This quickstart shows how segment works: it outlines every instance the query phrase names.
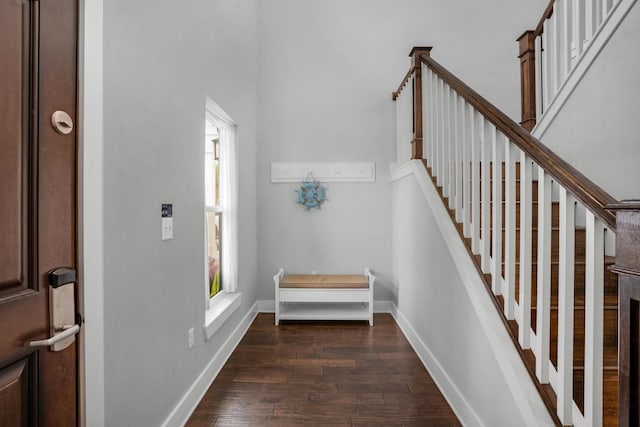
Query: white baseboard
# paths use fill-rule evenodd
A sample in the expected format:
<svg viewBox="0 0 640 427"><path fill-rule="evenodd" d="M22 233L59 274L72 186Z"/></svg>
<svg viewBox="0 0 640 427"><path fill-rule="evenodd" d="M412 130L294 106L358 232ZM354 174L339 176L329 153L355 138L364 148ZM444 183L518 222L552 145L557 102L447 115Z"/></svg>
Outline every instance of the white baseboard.
<svg viewBox="0 0 640 427"><path fill-rule="evenodd" d="M395 315L396 311L395 306L392 301L374 301L374 313L389 313L393 315Z"/></svg>
<svg viewBox="0 0 640 427"><path fill-rule="evenodd" d="M195 409L214 380L245 334L258 313L258 301L250 309L195 381L163 423L162 427L184 426Z"/></svg>
<svg viewBox="0 0 640 427"><path fill-rule="evenodd" d="M257 311L260 313L275 313L275 301L273 300L258 300L256 304L257 304Z"/></svg>
<svg viewBox="0 0 640 427"><path fill-rule="evenodd" d="M425 343L418 335L408 320L394 305L393 308L393 314L396 322L427 370L439 389L462 424L466 426L483 426L482 422L467 400L464 397Z"/></svg>

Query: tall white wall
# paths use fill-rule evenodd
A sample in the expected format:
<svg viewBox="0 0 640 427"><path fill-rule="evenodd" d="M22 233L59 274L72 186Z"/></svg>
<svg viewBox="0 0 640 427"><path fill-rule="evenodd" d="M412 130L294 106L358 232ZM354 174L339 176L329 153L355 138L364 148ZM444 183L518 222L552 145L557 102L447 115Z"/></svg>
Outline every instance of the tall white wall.
<svg viewBox="0 0 640 427"><path fill-rule="evenodd" d="M433 57L512 116L519 115L519 66L515 39L541 16L546 0L437 1L433 0L272 0L259 2L258 147L257 168L259 247L259 298L274 299L271 277L281 266L296 272L357 272L369 265L380 278L375 298L381 300L392 299L390 234L391 206L388 165L394 161L395 113L391 95L409 68L408 53L413 46L433 45ZM295 204L295 184L270 184L270 166L271 162L375 161L377 166L376 184L327 183L329 200L321 211L306 212Z"/></svg>
<svg viewBox="0 0 640 427"><path fill-rule="evenodd" d="M449 381L437 384L445 391L457 387L458 393L450 393L448 397L465 425L506 426L534 425L533 420L524 420L505 377L500 368L468 294L445 242L440 228L414 175L410 175L392 183L393 253L394 282L398 284L398 313L412 328L419 341L430 351L431 356L446 374ZM438 371L431 373L437 378ZM507 345L512 345L507 338Z"/></svg>
<svg viewBox="0 0 640 427"><path fill-rule="evenodd" d="M550 126L541 134L534 132L542 142L614 197L620 199L640 197L640 169L637 164L640 157L640 137L636 128L640 111L639 92L640 56L635 53L640 43L640 5L636 3L568 99Z"/></svg>
<svg viewBox="0 0 640 427"><path fill-rule="evenodd" d="M104 246L105 412L107 426L157 426L163 422L256 299L256 223L255 182L257 26L256 2L244 0L195 0L183 2L165 0L113 1L104 2ZM204 243L204 128L205 98L209 94L238 124L240 168L240 258L239 287L243 295L243 305L210 341L204 341L203 331L205 302ZM161 203L174 203L174 240L161 242L160 211ZM187 331L195 327L196 345L188 351Z"/></svg>

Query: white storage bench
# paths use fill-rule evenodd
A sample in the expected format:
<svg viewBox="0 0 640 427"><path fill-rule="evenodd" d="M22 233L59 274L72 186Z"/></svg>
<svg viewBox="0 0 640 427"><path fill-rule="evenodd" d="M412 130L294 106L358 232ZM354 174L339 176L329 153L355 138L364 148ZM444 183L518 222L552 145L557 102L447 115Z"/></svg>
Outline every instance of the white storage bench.
<svg viewBox="0 0 640 427"><path fill-rule="evenodd" d="M373 287L376 277L366 268L363 275L304 275L300 274L286 275L282 267L274 277L275 287L275 325L279 324L280 320L367 320L372 327L373 323Z"/></svg>

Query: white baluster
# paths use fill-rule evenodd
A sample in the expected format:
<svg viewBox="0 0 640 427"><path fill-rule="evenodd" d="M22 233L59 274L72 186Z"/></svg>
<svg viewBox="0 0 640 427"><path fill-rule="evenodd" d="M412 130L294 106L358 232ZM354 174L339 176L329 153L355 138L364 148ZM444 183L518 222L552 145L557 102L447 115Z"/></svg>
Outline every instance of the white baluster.
<svg viewBox="0 0 640 427"><path fill-rule="evenodd" d="M603 0L602 3L602 13L601 11L603 22L605 21L608 16L608 15L611 10L613 5L613 1L611 0Z"/></svg>
<svg viewBox="0 0 640 427"><path fill-rule="evenodd" d="M505 262L504 277L505 282L504 303L504 312L507 320L513 320L515 317L515 278L516 256L516 159L518 155L516 147L507 139L505 139L505 194L505 249L504 258Z"/></svg>
<svg viewBox="0 0 640 427"><path fill-rule="evenodd" d="M429 71L425 64L421 64L422 74L422 118L423 140L423 153L422 158L427 160L429 149L430 140L429 136L430 134L429 121L429 115L431 111L429 105L430 94L429 91L429 78L428 73Z"/></svg>
<svg viewBox="0 0 640 427"><path fill-rule="evenodd" d="M428 164L432 169L433 174L434 161L435 157L436 131L435 122L435 83L434 74L429 68L429 75L430 97L429 101L430 109L430 127L429 132L431 140L428 153Z"/></svg>
<svg viewBox="0 0 640 427"><path fill-rule="evenodd" d="M462 174L463 214L463 235L468 239L471 235L471 195L470 191L471 185L471 178L470 171L471 167L470 160L470 140L469 127L467 113L467 102L461 97L460 110L461 127L462 133L461 139L462 147Z"/></svg>
<svg viewBox="0 0 640 427"><path fill-rule="evenodd" d="M574 328L574 277L575 255L575 200L572 195L567 192L565 188L560 187L559 257L558 302L558 354L557 363L558 377L557 400L558 398L557 411L558 417L563 425L572 425L573 396L573 350Z"/></svg>
<svg viewBox="0 0 640 427"><path fill-rule="evenodd" d="M571 69L571 37L572 39L571 26L572 13L571 6L572 0L558 0L562 2L558 6L561 10L562 17L561 44L559 56L561 65L560 69L561 79L562 83L566 79Z"/></svg>
<svg viewBox="0 0 640 427"><path fill-rule="evenodd" d="M542 64L544 59L542 53L542 37L538 36L535 40L535 58L537 58L535 62L535 77L536 81L535 85L536 89L536 116L539 120L545 110L544 104L542 69L543 69Z"/></svg>
<svg viewBox="0 0 640 427"><path fill-rule="evenodd" d="M594 12L594 29L593 27L594 34L600 26L602 22L603 17L606 16L606 11L603 14L603 7L606 9L606 0L605 1L601 0L593 0L595 1L593 14Z"/></svg>
<svg viewBox="0 0 640 427"><path fill-rule="evenodd" d="M482 155L481 164L481 224L482 246L481 253L482 269L483 273L490 273L491 266L490 261L490 248L491 242L490 237L491 233L490 212L490 173L491 151L491 143L487 135L489 125L484 117L480 116L481 132Z"/></svg>
<svg viewBox="0 0 640 427"><path fill-rule="evenodd" d="M411 132L410 125L408 120L410 112L408 108L409 90L410 90L408 86L412 83L412 79L409 79L408 85L403 89L402 98L403 110L403 114L404 132L402 146L402 157L401 161L404 163L408 160L407 153L408 147L410 146L411 136Z"/></svg>
<svg viewBox="0 0 640 427"><path fill-rule="evenodd" d="M402 94L399 94L396 98L395 106L396 108L396 121L397 125L396 134L396 159L399 164L404 160L402 159L401 144L403 135L404 119L402 112L403 104L401 98Z"/></svg>
<svg viewBox="0 0 640 427"><path fill-rule="evenodd" d="M544 30L542 36L542 84L541 89L543 93L543 109L546 110L550 102L552 96L552 92L550 86L550 45L549 41L550 37L549 20L546 20L543 26Z"/></svg>
<svg viewBox="0 0 640 427"><path fill-rule="evenodd" d="M414 95L413 93L414 81L414 77L412 76L409 83L405 89L406 91L406 109L407 113L406 117L407 123L407 138L408 144L405 145L406 152L405 153L405 163L412 159L412 143L414 135L414 131L413 120L414 116L413 105L414 107L413 100Z"/></svg>
<svg viewBox="0 0 640 427"><path fill-rule="evenodd" d="M591 41L595 32L594 17L595 13L595 9L594 0L586 0L585 17L585 23L584 46L584 50Z"/></svg>
<svg viewBox="0 0 640 427"><path fill-rule="evenodd" d="M532 250L532 164L524 152L521 152L520 161L520 184L521 188L520 197L520 255L519 264L520 268L519 283L519 334L518 332L520 346L524 349L530 348L531 312L531 272Z"/></svg>
<svg viewBox="0 0 640 427"><path fill-rule="evenodd" d="M572 24L573 32L572 55L572 62L575 63L582 53L583 49L583 39L585 23L583 18L584 16L584 7L583 0L573 0L573 13Z"/></svg>
<svg viewBox="0 0 640 427"><path fill-rule="evenodd" d="M405 96L405 86L400 93L396 101L398 108L398 162L403 164L406 160L404 157L404 144L407 142L405 138L407 137L407 123L405 107L406 107Z"/></svg>
<svg viewBox="0 0 640 427"><path fill-rule="evenodd" d="M558 67L557 60L557 53L558 51L557 46L558 40L557 12L555 9L554 12L548 20L546 24L545 33L548 37L547 47L548 51L547 57L549 66L548 71L548 98L550 102L554 98L558 88L557 71Z"/></svg>
<svg viewBox="0 0 640 427"><path fill-rule="evenodd" d="M471 151L471 183L472 219L471 217L472 231L471 235L472 241L472 251L475 255L480 253L480 174L481 142L478 132L479 130L476 124L480 122L477 111L470 105L469 112L469 128Z"/></svg>
<svg viewBox="0 0 640 427"><path fill-rule="evenodd" d="M584 396L584 411L586 425L602 425L603 415L602 409L603 377L603 351L604 283L604 223L587 210L586 219L586 250L585 283L585 325Z"/></svg>
<svg viewBox="0 0 640 427"><path fill-rule="evenodd" d="M448 165L449 175L447 178L447 183L449 186L449 209L455 208L455 198L459 196L456 193L456 184L455 171L456 165L455 161L456 149L456 143L454 135L455 129L455 109L454 105L455 99L455 91L449 86L449 109L448 113L449 119L449 123L448 130L449 128L448 155Z"/></svg>
<svg viewBox="0 0 640 427"><path fill-rule="evenodd" d="M493 187L492 208L493 214L492 235L493 239L492 250L492 291L497 295L502 295L502 219L502 166L504 151L503 136L498 133L494 125L490 125L490 137L492 148L493 157L492 162L493 170L492 181Z"/></svg>
<svg viewBox="0 0 640 427"><path fill-rule="evenodd" d="M444 132L441 130L444 122L442 112L444 108L444 83L440 77L438 77L438 83L437 87L438 93L437 97L438 101L436 108L436 113L438 117L436 121L436 126L438 129L436 147L436 153L435 172L437 185L442 185L443 166L442 159L442 151Z"/></svg>
<svg viewBox="0 0 640 427"><path fill-rule="evenodd" d="M428 165L432 168L432 175L435 162L436 129L436 101L436 96L435 92L436 86L435 74L429 69L429 78L431 90L430 101L430 107L431 111L430 118L430 129L431 141L429 153L428 157L429 157Z"/></svg>
<svg viewBox="0 0 640 427"><path fill-rule="evenodd" d="M463 221L463 217L462 204L463 200L462 185L462 157L463 159L462 153L463 147L462 120L460 112L461 98L455 93L453 105L454 109L454 138L455 158L454 162L455 170L455 217L457 222L460 223Z"/></svg>
<svg viewBox="0 0 640 427"><path fill-rule="evenodd" d="M451 89L449 85L445 83L443 101L443 135L444 133L443 142L443 149L442 192L445 197L450 198L449 189L449 171L450 167L449 158L450 146L451 148L450 139L450 110L449 106L451 97L450 96Z"/></svg>
<svg viewBox="0 0 640 427"><path fill-rule="evenodd" d="M441 88L440 83L440 78L434 75L435 80L434 93L434 146L433 148L434 152L432 170L433 177L436 178L436 182L439 182L440 168L439 160L440 156L440 151L441 137L440 133L441 123L441 116L440 93Z"/></svg>
<svg viewBox="0 0 640 427"><path fill-rule="evenodd" d="M538 167L538 187L539 191L538 202L538 224L537 235L538 241L537 270L536 338L537 342L536 365L536 374L541 384L549 383L550 336L550 315L551 273L551 205L552 184L551 177L545 173L542 167Z"/></svg>

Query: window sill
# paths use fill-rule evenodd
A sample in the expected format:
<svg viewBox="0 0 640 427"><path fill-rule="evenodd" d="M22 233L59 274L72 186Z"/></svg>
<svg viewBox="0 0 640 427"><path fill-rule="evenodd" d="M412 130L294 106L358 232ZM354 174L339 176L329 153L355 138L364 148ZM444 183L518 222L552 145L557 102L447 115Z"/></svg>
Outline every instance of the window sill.
<svg viewBox="0 0 640 427"><path fill-rule="evenodd" d="M204 324L205 339L209 340L215 333L231 316L239 307L241 303L241 293L229 293L223 292L211 299L209 307L205 314L205 326Z"/></svg>

